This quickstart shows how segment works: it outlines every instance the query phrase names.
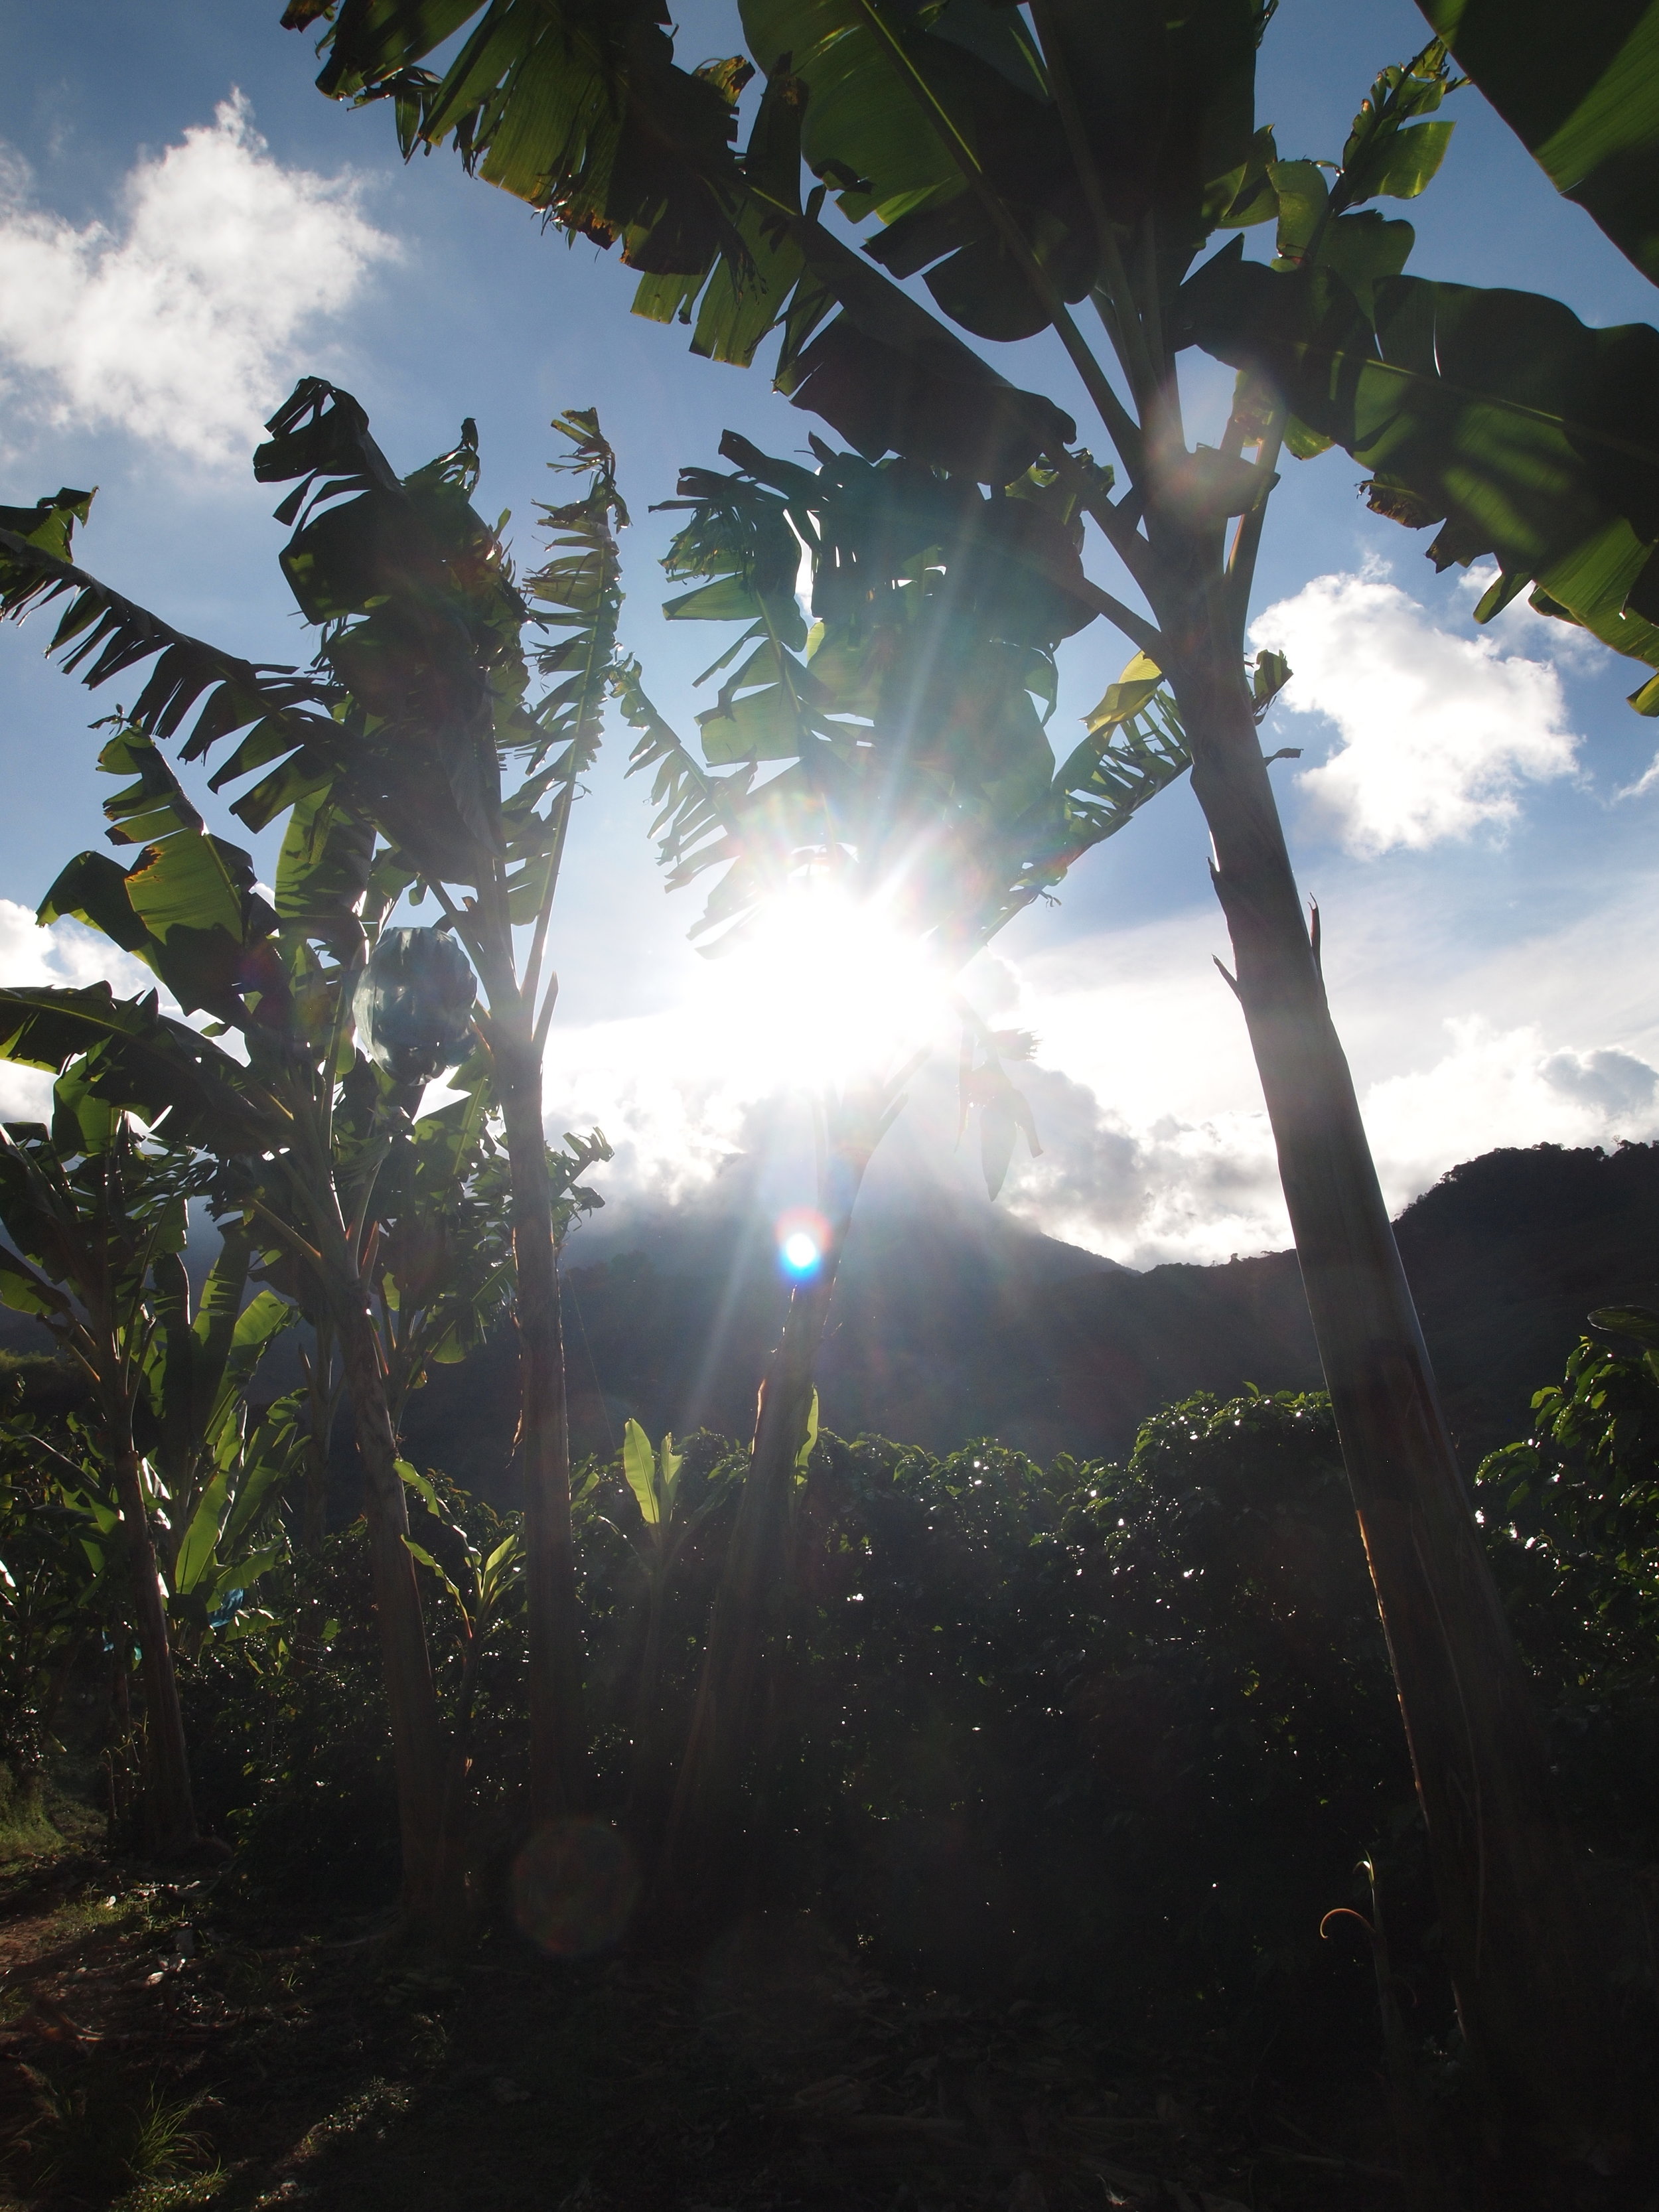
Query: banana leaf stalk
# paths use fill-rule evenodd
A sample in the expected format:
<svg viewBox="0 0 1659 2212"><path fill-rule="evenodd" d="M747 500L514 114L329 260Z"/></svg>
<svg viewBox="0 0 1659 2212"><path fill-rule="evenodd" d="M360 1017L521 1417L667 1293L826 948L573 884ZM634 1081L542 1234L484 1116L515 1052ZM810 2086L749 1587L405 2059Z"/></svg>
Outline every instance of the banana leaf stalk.
<svg viewBox="0 0 1659 2212"><path fill-rule="evenodd" d="M796 1488L816 1441L817 1407L815 1371L854 1207L872 1155L907 1103L905 1085L926 1057L919 1053L895 1078L823 1099L817 1211L825 1232L816 1269L793 1286L782 1328L759 1391L750 1464L722 1566L695 1705L680 1765L658 1875L659 1903L677 1918L720 1919L735 1903L750 1873L735 1845L742 1832L743 1765L753 1748L759 1679L788 1589L788 1539Z"/></svg>

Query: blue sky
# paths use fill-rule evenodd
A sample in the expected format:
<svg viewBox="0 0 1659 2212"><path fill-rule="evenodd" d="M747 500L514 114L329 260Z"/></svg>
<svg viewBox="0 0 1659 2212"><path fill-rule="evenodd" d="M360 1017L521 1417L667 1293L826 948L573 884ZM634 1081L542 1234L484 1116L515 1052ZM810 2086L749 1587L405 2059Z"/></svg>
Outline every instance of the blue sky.
<svg viewBox="0 0 1659 2212"><path fill-rule="evenodd" d="M406 468L450 445L467 413L483 434L484 511L510 507L527 554L557 409L598 404L632 506L626 634L670 718L690 722L702 638L659 619L666 519L646 512L730 424L786 453L814 425L772 394L765 377L695 361L684 336L630 318L629 276L586 245L570 249L446 155L402 165L384 112L351 115L314 93L309 43L278 28L276 0L0 0L9 68L0 88L0 499L21 503L66 483L100 487L82 557L182 626L260 659L303 658L308 646L274 562L282 536L246 465L254 422L308 369L356 391L393 461ZM1391 1196L1401 1201L1456 1159L1497 1142L1601 1142L1659 1133L1659 1031L1649 980L1656 787L1636 793L1659 737L1622 703L1635 674L1520 610L1478 638L1466 579L1435 579L1416 537L1369 514L1337 453L1287 471L1271 511L1257 594L1263 639L1284 643L1299 675L1268 730L1304 757L1275 769L1299 871L1326 917L1328 971ZM1236 1009L1209 963L1225 939L1206 881L1203 825L1182 787L1079 870L1057 910L1038 910L1009 930L977 986L1043 1036L1032 1086L1046 1151L1014 1176L1008 1202L1042 1225L1135 1262L1254 1249L1284 1238L1258 1093ZM684 945L694 902L662 896L618 732L580 815L555 935L563 991L547 1071L556 1115L601 1120L621 1145L617 1188L686 1189L734 1146L779 1066L775 1034ZM1654 319L1654 293L1583 216L1565 204L1471 89L1441 178L1412 208L1418 273L1554 292L1592 323ZM40 623L1 636L0 969L15 980L90 972L97 954L70 930L46 943L27 916L64 860L102 835L89 716L107 709L42 663ZM1375 70L1421 45L1423 20L1407 0L1284 0L1264 46L1259 106L1285 155L1334 155ZM1100 626L1072 647L1054 732L1060 745L1127 651ZM703 0L683 10L680 52L690 62L738 49L732 10ZM953 1174L944 1072L918 1093L915 1146ZM1199 364L1189 392L1198 435L1219 428L1228 380ZM1066 367L1036 348L1002 368L1073 401Z"/></svg>

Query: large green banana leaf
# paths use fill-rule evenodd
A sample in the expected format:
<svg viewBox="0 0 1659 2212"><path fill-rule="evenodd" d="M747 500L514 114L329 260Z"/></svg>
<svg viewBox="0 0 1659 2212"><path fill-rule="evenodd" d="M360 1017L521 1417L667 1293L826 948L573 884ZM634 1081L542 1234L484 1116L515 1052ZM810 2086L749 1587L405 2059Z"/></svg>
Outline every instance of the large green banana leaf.
<svg viewBox="0 0 1659 2212"><path fill-rule="evenodd" d="M1319 268L1267 269L1226 252L1205 264L1182 290L1179 335L1283 392L1309 444L1338 443L1367 470L1371 506L1410 526L1441 526L1429 552L1437 566L1494 556L1501 576L1477 611L1485 619L1531 585L1534 606L1584 625L1622 653L1659 666L1659 333L1645 325L1592 330L1557 301L1523 293L1440 284L1401 275L1378 275L1365 312L1349 287ZM1632 699L1642 712L1659 713L1659 679L1650 679Z"/></svg>
<svg viewBox="0 0 1659 2212"><path fill-rule="evenodd" d="M647 270L635 307L690 323L698 351L746 362L769 329L780 332L776 381L872 459L888 451L1004 484L1075 434L1056 402L998 379L976 346L1057 328L1111 434L1137 501L1112 541L1137 573L1151 560L1138 513L1227 472L1222 461L1143 446L1136 421L1169 342L1196 343L1255 372L1237 427L1253 435L1271 415L1270 379L1289 393L1293 455L1340 443L1371 473L1375 506L1406 523L1440 522L1437 559L1496 556L1504 580L1485 614L1519 590L1652 666L1659 587L1642 579L1656 531L1650 488L1659 458L1659 392L1647 365L1650 333L1587 333L1553 301L1405 278L1413 231L1364 204L1419 193L1440 164L1452 125L1434 112L1449 86L1443 46L1378 77L1336 168L1287 159L1254 116L1255 52L1273 9L1258 0L1203 0L1176 10L1146 1L1036 0L1028 13L978 0L742 0L748 53L768 82L745 147L718 111L748 64L680 70L651 0L495 0L488 8L410 0L299 1L290 21L330 18L324 90L396 104L405 149L452 139L470 167ZM1431 19L1551 172L1646 267L1659 204L1659 7L1617 0L1577 15L1539 0L1424 0ZM1216 234L1278 218L1273 269L1194 264ZM1134 406L1097 368L1069 310L1097 303ZM860 252L820 220L827 191L862 234ZM462 24L474 26L463 53L440 73L423 64ZM932 309L902 284L923 277Z"/></svg>
<svg viewBox="0 0 1659 2212"><path fill-rule="evenodd" d="M1559 190L1583 207L1646 276L1659 283L1659 0L1595 0L1595 5L1571 5L1568 0L1418 0L1423 12L1466 72L1537 159Z"/></svg>
<svg viewBox="0 0 1659 2212"><path fill-rule="evenodd" d="M0 988L0 1057L58 1073L84 1056L86 1088L93 1097L138 1113L155 1131L172 1141L231 1154L263 1152L286 1141L287 1124L269 1092L248 1067L185 1023L159 1012L154 995L136 1002L117 999L106 985Z"/></svg>
<svg viewBox="0 0 1659 2212"><path fill-rule="evenodd" d="M181 1256L173 1254L152 1267L149 1297L152 1328L144 1364L151 1408L161 1431L155 1453L175 1498L192 1474L191 1462L215 1425L213 1416L238 1335L240 1310L246 1291L253 1246L239 1222L228 1229L192 1310L191 1286Z"/></svg>
<svg viewBox="0 0 1659 2212"><path fill-rule="evenodd" d="M102 853L85 852L73 860L53 884L39 910L42 923L69 915L94 927L146 963L188 1012L204 1009L235 1022L264 1000L267 1021L287 994L285 976L269 940L277 915L255 888L252 862L246 851L209 833L155 744L133 729L124 727L104 747L98 764L106 773L137 779L104 804L113 842L143 847L133 866L125 870Z"/></svg>

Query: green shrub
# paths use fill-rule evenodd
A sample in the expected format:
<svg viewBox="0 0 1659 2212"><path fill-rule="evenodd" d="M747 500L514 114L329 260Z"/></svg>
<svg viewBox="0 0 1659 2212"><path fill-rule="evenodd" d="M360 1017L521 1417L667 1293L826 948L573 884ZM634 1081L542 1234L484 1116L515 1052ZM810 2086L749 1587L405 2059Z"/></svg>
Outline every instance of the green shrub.
<svg viewBox="0 0 1659 2212"><path fill-rule="evenodd" d="M1536 1669L1548 1703L1553 1750L1569 1810L1594 1848L1640 1862L1659 1857L1659 1355L1613 1348L1586 1336L1570 1357L1563 1382L1536 1394L1533 1435L1488 1456L1476 1476L1476 1498L1495 1570L1522 1651Z"/></svg>
<svg viewBox="0 0 1659 2212"><path fill-rule="evenodd" d="M794 1580L768 1679L767 1724L750 1779L750 1892L759 1902L811 1908L874 1955L951 1986L1091 1998L1146 2033L1275 2039L1280 2062L1339 2065L1375 2042L1368 1957L1358 1940L1321 1942L1320 1921L1334 1905L1365 1902L1355 1864L1375 1858L1389 1915L1394 1961L1421 2035L1450 2025L1415 1799L1389 1663L1327 1400L1316 1395L1194 1396L1146 1423L1127 1462L1049 1466L988 1443L941 1458L878 1439L822 1437L795 1504ZM1549 1706L1569 1805L1597 1848L1651 1856L1659 1832L1658 1380L1645 1364L1586 1343L1560 1389L1540 1394L1538 1432L1486 1463L1478 1488L1496 1572ZM384 1902L396 1887L396 1809L361 1523L260 1585L264 1627L210 1640L185 1686L204 1814L239 1838L243 1878L255 1888L353 1911ZM724 1501L697 1525L667 1577L655 1696L641 1695L647 1593L635 1502L616 1466L579 1469L576 1513L597 1808L623 1822L647 1860L668 1804L731 1516ZM522 1610L507 1609L479 1666L471 1742L470 1853L483 1898L500 1899L520 1827L526 1765ZM434 1670L453 1710L461 1656L451 1597L424 1568ZM687 1441L680 1484L690 1513L734 1469L732 1446L702 1436ZM486 1548L507 1524L440 1479L444 1515ZM453 1580L459 1540L428 1514L418 1540Z"/></svg>
<svg viewBox="0 0 1659 2212"><path fill-rule="evenodd" d="M844 1925L910 1966L951 1981L1105 1997L1141 2020L1190 2009L1236 2025L1352 2009L1352 1964L1319 1942L1321 1915L1352 1895L1354 1862L1376 1850L1408 1922L1423 1923L1415 1806L1382 1637L1326 1401L1288 1395L1193 1399L1147 1423L1127 1465L1036 1464L1012 1450L982 1443L940 1460L870 1439L821 1445L802 1513L803 1589L792 1659L781 1672L769 1814L795 1895L830 1898Z"/></svg>

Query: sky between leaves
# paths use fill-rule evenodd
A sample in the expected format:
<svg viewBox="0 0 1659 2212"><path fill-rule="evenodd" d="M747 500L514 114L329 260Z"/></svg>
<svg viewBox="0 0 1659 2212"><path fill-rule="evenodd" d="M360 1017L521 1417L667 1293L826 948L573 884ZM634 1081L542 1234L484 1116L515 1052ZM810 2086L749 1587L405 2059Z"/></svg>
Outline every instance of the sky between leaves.
<svg viewBox="0 0 1659 2212"><path fill-rule="evenodd" d="M101 486L81 551L88 566L182 626L263 659L301 659L309 647L274 562L283 538L246 465L261 420L306 370L354 389L393 461L406 470L452 444L464 414L478 419L486 468L478 501L529 556L555 410L597 403L632 507L624 635L670 718L690 726L702 639L660 623L665 519L646 511L733 425L775 453L798 452L812 422L771 394L766 378L692 360L684 337L628 316L629 276L587 246L569 249L445 155L402 167L385 112L351 116L315 94L308 43L277 28L275 1L0 0L0 500L21 504L64 483ZM1254 641L1285 650L1297 672L1263 735L1303 754L1274 768L1300 877L1323 914L1326 973L1391 1201L1401 1204L1455 1161L1496 1145L1659 1136L1659 1019L1651 979L1659 732L1622 704L1634 678L1595 647L1518 606L1483 632L1469 621L1481 578L1433 575L1417 537L1367 513L1341 453L1286 469L1267 527ZM1004 1203L1040 1227L1134 1265L1269 1249L1287 1237L1243 1023L1210 958L1226 949L1197 808L1182 785L1003 936L972 979L983 1006L1042 1037L1029 1087L1046 1149L1015 1168ZM551 1126L601 1121L619 1148L608 1188L670 1198L696 1188L753 1137L766 1097L799 1069L807 1035L685 947L699 894L663 896L619 726L580 812L555 932L562 993L547 1070ZM40 623L0 637L0 977L135 981L73 925L38 932L32 909L64 860L102 835L90 715L109 710L42 664ZM1440 179L1412 208L1418 273L1553 292L1594 324L1656 319L1659 298L1546 179L1471 89L1449 106L1459 127ZM1407 0L1283 0L1263 51L1259 108L1286 155L1333 155L1375 70L1423 43L1423 20ZM955 1153L951 1038L942 1034L892 1173L931 1170L969 1188L972 1166ZM1128 650L1100 624L1069 649L1054 733L1061 750ZM687 0L678 46L688 61L737 51L732 9ZM1190 377L1191 428L1213 439L1226 413L1227 375L1204 363ZM1072 405L1063 362L1007 362ZM25 1110L33 1079L3 1072L0 1111Z"/></svg>

